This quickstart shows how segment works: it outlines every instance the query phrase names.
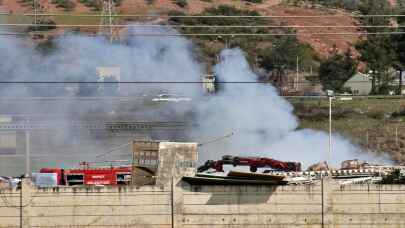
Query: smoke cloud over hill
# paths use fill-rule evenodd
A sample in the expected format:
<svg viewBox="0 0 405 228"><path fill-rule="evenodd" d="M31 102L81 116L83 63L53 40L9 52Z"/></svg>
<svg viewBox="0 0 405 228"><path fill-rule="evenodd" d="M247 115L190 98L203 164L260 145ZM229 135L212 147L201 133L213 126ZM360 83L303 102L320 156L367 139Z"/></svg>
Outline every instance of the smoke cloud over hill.
<svg viewBox="0 0 405 228"><path fill-rule="evenodd" d="M156 83L160 82L201 82L204 66L196 58L196 49L190 41L182 37L146 36L135 36L139 33L177 33L173 30L140 29L129 32L129 36L121 43L111 44L104 39L77 35L68 35L54 40L55 49L49 54L45 55L27 46L27 41L4 37L0 37L0 81L68 81L97 82L96 68L102 66L119 67L121 72L120 82L154 82L154 83L122 84L120 90L112 96L136 96L142 101L131 104L133 107L123 110L119 107L103 104L80 105L72 98L70 103L51 106L34 101L17 109L25 113L41 113L55 111L72 115L104 112L115 113L126 112L143 121L152 115L156 121L161 115L176 120L187 120L185 116L192 116L193 126L188 132L190 139L201 142L234 132L232 137L201 147L200 160L219 159L223 154L267 156L283 160L301 161L306 165L327 159L328 143L328 135L323 132L308 130L296 130L299 124L297 119L293 114L293 107L283 98L279 96L275 88L269 84L254 83L257 77L251 70L242 51L238 49L223 50L220 55L220 60L214 69L219 81L224 82L220 91L211 95L205 94L200 84L187 83ZM96 90L80 85L73 93L66 90L66 86L49 84L41 85L3 85L1 89L1 96L64 96L73 98L82 96L106 96L111 94L99 94ZM334 134L332 159L335 166L340 160L358 158L372 161L380 159L366 153L343 137ZM163 92L179 94L192 98L192 102L156 104L150 105L150 98ZM95 155L99 152L86 150L80 154ZM64 120L72 122L72 116Z"/></svg>
<svg viewBox="0 0 405 228"><path fill-rule="evenodd" d="M225 84L222 91L208 101L199 106L200 122L204 127L198 130L201 137L224 135L230 132L236 133L230 138L205 147L200 157L206 159L226 154L235 154L255 156L267 156L282 160L301 161L306 166L316 162L328 160L328 149L329 137L328 133L307 129L297 130L299 123L293 112L293 107L287 100L279 96L275 88L269 84L255 84L257 77L251 70L241 49L222 50L221 61L215 67L215 73L222 82L248 82L250 83ZM358 158L368 161L384 161L386 158L376 157L358 147L342 136L333 134L333 152L330 160L335 167L343 160Z"/></svg>

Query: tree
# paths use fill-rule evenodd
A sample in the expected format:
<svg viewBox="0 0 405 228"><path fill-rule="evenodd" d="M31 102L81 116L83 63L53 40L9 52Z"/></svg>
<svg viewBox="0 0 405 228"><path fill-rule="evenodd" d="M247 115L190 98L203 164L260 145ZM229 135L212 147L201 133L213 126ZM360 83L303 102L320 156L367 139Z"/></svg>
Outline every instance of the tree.
<svg viewBox="0 0 405 228"><path fill-rule="evenodd" d="M387 94L389 90L389 85L392 80L388 73L389 69L397 63L398 58L398 54L395 49L395 43L393 43L391 37L387 36L369 36L367 40L363 41L356 45L357 50L359 51L361 55L360 60L367 63L368 72L372 72L372 94Z"/></svg>
<svg viewBox="0 0 405 228"><path fill-rule="evenodd" d="M179 6L180 7L185 8L188 4L187 0L175 0L175 4Z"/></svg>
<svg viewBox="0 0 405 228"><path fill-rule="evenodd" d="M392 10L388 1L386 0L361 0L359 6L359 11L364 15L379 15L392 14ZM388 25L390 22L390 18L386 17L363 17L365 18L361 18L361 20L362 24L366 25L381 26ZM380 28L370 27L366 29L369 32L377 32L377 31L381 32L383 30Z"/></svg>
<svg viewBox="0 0 405 228"><path fill-rule="evenodd" d="M277 40L273 43L273 48L260 51L259 56L259 66L264 69L272 73L277 79L279 86L283 86L284 78L286 75L287 71L296 69L296 65L297 57L301 60L301 64L308 65L314 60L315 56L313 49L309 46L301 43L294 37L290 36L288 37L284 37Z"/></svg>
<svg viewBox="0 0 405 228"><path fill-rule="evenodd" d="M332 56L321 62L319 73L319 77L322 85L325 90L332 90L338 92L342 92L343 87L347 80L349 80L356 72L357 66L357 62L352 58L350 50L343 54L339 54L335 52Z"/></svg>
<svg viewBox="0 0 405 228"><path fill-rule="evenodd" d="M57 5L57 7L60 7L65 9L65 11L69 11L74 9L76 5L72 0L52 0L52 3Z"/></svg>
<svg viewBox="0 0 405 228"><path fill-rule="evenodd" d="M54 53L58 48L56 43L55 45L55 42L53 38L49 38L44 41L39 43L38 43L36 47L35 46L35 50L39 53L43 55L49 55Z"/></svg>
<svg viewBox="0 0 405 228"><path fill-rule="evenodd" d="M241 9L228 5L219 5L219 6L208 8L195 16L203 16L203 17L169 17L169 23L175 25L186 25L192 27L185 27L179 28L180 33L189 33L187 34L199 33L222 34L260 34L280 32L281 29L268 28L264 27L256 27L252 25L261 26L259 25L266 26L274 24L271 19L267 18L257 17L256 16L260 16L259 12L253 10ZM214 65L218 54L223 48L239 47L247 54L247 58L250 63L254 63L256 59L258 51L264 47L259 45L259 43L269 45L271 40L275 37L267 36L219 36L197 36L192 38L194 42L201 48L202 54L201 58L205 58ZM185 16L186 14L180 11L171 11L168 16ZM202 25L207 26L205 29L193 27L195 25ZM223 17L213 18L204 16L220 16L232 16L233 17ZM233 16L254 16L256 17L246 17L242 19ZM226 26L244 26L246 27L228 27ZM213 25L225 26L226 27L217 27Z"/></svg>
<svg viewBox="0 0 405 228"><path fill-rule="evenodd" d="M269 52L263 51L260 56L260 60L259 65L268 71L271 71L274 77L276 77L280 87L283 87L284 78L287 70L292 68L295 64L297 55L298 54L297 49L297 41L292 37L288 37L280 40L274 44L272 49L269 50Z"/></svg>
<svg viewBox="0 0 405 228"><path fill-rule="evenodd" d="M372 82L372 94L387 94L391 89L390 82L394 79L390 76L389 72L392 67L397 68L399 56L397 52L397 47L399 44L393 36L381 35L368 35L367 38L359 42L356 46L356 48L361 55L360 60L367 63L367 71L371 72ZM359 11L365 15L378 15L395 14L395 9L392 8L387 0L376 1L372 0L361 0L361 4L359 6ZM392 19L388 17L365 17L361 19L362 25L374 26L385 26L389 25ZM368 27L367 32L373 33L392 32L392 29L386 28Z"/></svg>

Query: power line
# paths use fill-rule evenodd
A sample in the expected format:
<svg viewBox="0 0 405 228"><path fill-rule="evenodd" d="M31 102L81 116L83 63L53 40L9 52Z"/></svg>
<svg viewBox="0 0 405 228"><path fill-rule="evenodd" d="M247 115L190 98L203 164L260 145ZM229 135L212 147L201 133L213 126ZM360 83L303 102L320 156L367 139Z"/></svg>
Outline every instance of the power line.
<svg viewBox="0 0 405 228"><path fill-rule="evenodd" d="M17 85L30 84L46 84L44 85L54 84L63 86L65 84L121 84L210 84L213 82L195 81L123 81L119 82L117 81L105 82L91 81L85 82L87 81L0 81L0 84L13 84ZM260 81L217 81L214 83L221 84L268 84L272 82ZM302 81L300 82L288 82L282 83L286 85L291 84L320 84L319 80L315 82L307 81ZM370 84L372 81L350 81L350 83L366 83ZM399 85L399 82L394 82L393 85Z"/></svg>
<svg viewBox="0 0 405 228"><path fill-rule="evenodd" d="M71 14L49 13L17 13L1 12L0 16L24 16L28 17L39 16L69 17L126 17L149 18L159 18L163 17L176 18L340 18L345 17L362 18L385 17L405 17L405 15L401 14L389 14L367 15L358 15L354 14L338 15L155 15L133 14L114 14L110 15L94 14Z"/></svg>
<svg viewBox="0 0 405 228"><path fill-rule="evenodd" d="M103 157L107 155L123 148L127 147L133 143L131 142L127 143L126 143L110 149L109 150L98 155L95 157L98 158Z"/></svg>
<svg viewBox="0 0 405 228"><path fill-rule="evenodd" d="M163 28L390 28L392 29L405 28L405 26L400 25L396 26L388 25L173 25L151 24L117 24L107 25L85 24L58 24L54 25L44 24L19 23L4 23L0 25L0 26L5 27L50 27L48 26L57 27L63 27L61 28L70 27L118 27L125 28L129 27L142 28L156 28L154 27Z"/></svg>
<svg viewBox="0 0 405 228"><path fill-rule="evenodd" d="M149 37L170 37L193 36L198 37L219 36L244 37L242 36L248 37L259 36L263 37L276 36L287 36L308 35L331 36L357 36L368 35L366 36L373 35L401 35L405 34L405 32L399 31L394 31L392 32L308 32L286 33L130 33L125 36L133 37L140 36ZM45 35L46 33L31 32L33 33L0 33L0 36L14 36L19 37L37 35ZM104 36L109 34L86 34L86 36Z"/></svg>

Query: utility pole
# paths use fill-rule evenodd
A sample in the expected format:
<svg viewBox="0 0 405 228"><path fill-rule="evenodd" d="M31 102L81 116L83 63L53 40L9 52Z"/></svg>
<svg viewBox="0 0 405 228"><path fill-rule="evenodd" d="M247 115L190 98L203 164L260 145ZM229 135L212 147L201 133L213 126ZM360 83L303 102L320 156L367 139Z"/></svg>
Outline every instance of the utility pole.
<svg viewBox="0 0 405 228"><path fill-rule="evenodd" d="M296 59L296 88L295 88L297 92L299 88L299 56L297 56Z"/></svg>
<svg viewBox="0 0 405 228"><path fill-rule="evenodd" d="M402 85L403 83L402 78L403 74L405 74L403 70L401 69L399 72L399 80L398 91L398 95L402 95Z"/></svg>
<svg viewBox="0 0 405 228"><path fill-rule="evenodd" d="M331 162L332 152L332 101L333 97L331 96L329 96L329 150L328 161ZM329 165L331 164L330 162Z"/></svg>
<svg viewBox="0 0 405 228"><path fill-rule="evenodd" d="M23 228L23 192L22 194L23 188L23 183L22 183L24 178L23 174L20 178L21 178L19 185L20 185L20 192L19 199L20 203L19 208L19 227L22 228Z"/></svg>
<svg viewBox="0 0 405 228"><path fill-rule="evenodd" d="M109 19L109 23L110 37L110 41L112 44L113 39L113 35L112 20L112 3L111 1L113 0L109 0L108 3Z"/></svg>
<svg viewBox="0 0 405 228"><path fill-rule="evenodd" d="M333 152L332 143L332 101L334 97L334 91L330 90L327 90L327 94L329 99L329 144L328 159L327 159L329 164L331 164L332 158L332 150Z"/></svg>
<svg viewBox="0 0 405 228"><path fill-rule="evenodd" d="M26 152L26 176L31 176L30 158L30 134L29 130L26 130L26 135L25 133L26 139L26 144L25 148Z"/></svg>
<svg viewBox="0 0 405 228"><path fill-rule="evenodd" d="M37 0L33 0L34 17L34 20L35 30L37 30Z"/></svg>
<svg viewBox="0 0 405 228"><path fill-rule="evenodd" d="M395 131L395 140L397 147L399 145L398 138L398 126L396 126Z"/></svg>

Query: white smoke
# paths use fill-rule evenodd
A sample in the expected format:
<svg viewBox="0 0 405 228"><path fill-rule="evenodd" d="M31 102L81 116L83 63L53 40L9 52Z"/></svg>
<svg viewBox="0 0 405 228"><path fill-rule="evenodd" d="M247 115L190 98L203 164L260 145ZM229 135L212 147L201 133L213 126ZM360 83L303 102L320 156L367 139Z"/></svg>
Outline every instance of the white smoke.
<svg viewBox="0 0 405 228"><path fill-rule="evenodd" d="M97 161L96 156L124 144L133 139L132 135L124 132L120 137L105 138L84 130L69 128L73 121L89 121L106 120L111 122L118 121L142 122L157 121L184 121L183 117L190 109L181 105L157 104L150 101L160 93L172 93L192 97L201 96L203 89L199 84L166 84L157 82L164 82L201 80L202 68L194 56L193 46L191 42L181 37L164 37L154 36L142 37L132 36L138 31L130 32L123 42L112 44L102 37L92 37L74 34L53 39L54 50L47 54L40 53L31 40L13 37L0 36L0 81L63 82L69 81L82 82L95 82L99 80L96 69L100 67L120 67L122 82L155 82L150 84L122 84L118 94L110 95L94 93L99 85L93 84L0 84L0 115L20 116L27 115L36 117L46 115L40 118L53 125L61 124L60 130L56 132L52 131L47 134L36 131L32 132L31 146L32 166L34 170L46 166L75 166L81 161ZM0 157L0 175L20 175L24 170L24 157L18 158ZM107 160L130 159L130 149L127 147L101 158ZM128 96L133 98L128 100L110 99L84 99L80 96L102 97L107 96ZM67 91L68 87L82 87L91 91L84 95L77 91L73 94ZM170 132L159 135L152 135L153 139L171 139L178 137ZM18 153L23 154L24 138L17 133ZM162 32L175 34L175 30L163 30L141 31L147 33ZM64 99L39 99L35 97L64 97ZM14 97L25 97L25 99L14 99Z"/></svg>
<svg viewBox="0 0 405 228"><path fill-rule="evenodd" d="M202 63L197 61L195 48L189 40L178 36L135 36L140 33L178 33L171 29L145 29L130 31L125 42L112 44L101 38L88 37L83 35L69 35L55 39L56 51L47 55L40 54L29 45L27 40L19 40L14 38L0 37L0 81L74 81L93 82L97 80L96 68L102 66L112 66L121 68L121 81L155 82L152 84L123 84L119 96L131 96L139 99L133 102L117 105L110 101L92 100L85 102L73 99L77 94L66 94L64 85L2 85L0 92L1 97L16 96L64 96L72 98L59 102L30 101L22 104L8 103L10 107L3 105L1 114L18 112L29 114L58 113L67 115L64 120L69 123L89 114L98 114L115 113L129 115L133 121L189 121L189 116L193 117L193 122L190 132L190 140L202 142L233 132L233 137L201 147L200 156L201 162L210 159L219 159L223 154L263 156L284 160L301 161L306 165L326 159L328 148L328 137L325 133L311 130L296 130L299 124L293 113L293 107L283 98L278 95L276 89L270 84L256 84L256 76L251 70L242 51L238 49L224 50L221 54L221 61L213 68L220 81L226 82L218 93L213 95L204 95L201 84L168 84L156 82L168 82L201 81L204 74ZM49 164L58 165L58 161L70 161L69 165L74 164L81 160L93 160L95 156L126 141L105 141L101 140L90 142L85 146L41 148L41 153L60 154L61 158L51 160ZM374 161L374 157L361 153L359 148L340 136L333 135L333 160L335 164L345 159L361 158ZM181 104L167 103L158 105L149 103L152 97L167 92L192 97L192 102ZM72 141L71 135L82 139L81 132L74 132L70 129L64 129L67 142ZM10 163L7 159L0 158L0 171L4 171ZM42 166L43 160L38 159L35 167ZM164 140L168 138L153 138ZM75 154L66 159L70 154Z"/></svg>
<svg viewBox="0 0 405 228"><path fill-rule="evenodd" d="M223 89L219 94L200 106L199 110L200 120L204 127L200 129L200 137L213 137L224 135L231 132L235 133L231 138L220 141L214 144L208 144L202 147L203 152L200 156L202 160L216 158L226 154L240 155L261 156L271 157L277 159L303 162L304 167L320 161L332 161L332 165L336 166L344 160L357 158L372 162L386 160L371 155L341 136L334 133L332 141L332 154L328 156L329 146L329 135L324 132L311 130L296 130L298 123L296 118L293 114L293 107L284 98L279 96L275 88L269 84L255 84L257 76L252 72L244 56L243 52L239 49L228 49L221 52L221 62L215 66L215 72L221 81L225 82ZM228 82L241 82L236 84Z"/></svg>

